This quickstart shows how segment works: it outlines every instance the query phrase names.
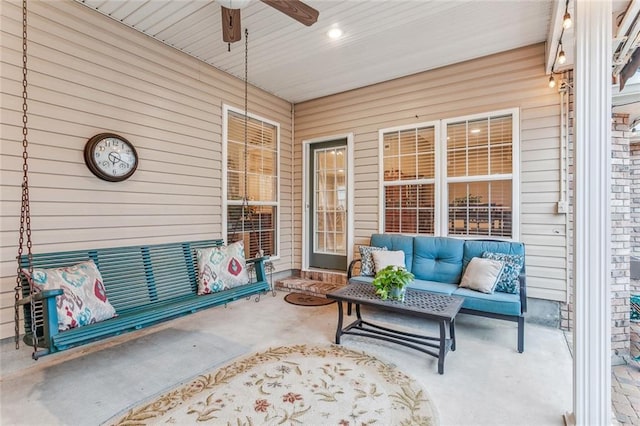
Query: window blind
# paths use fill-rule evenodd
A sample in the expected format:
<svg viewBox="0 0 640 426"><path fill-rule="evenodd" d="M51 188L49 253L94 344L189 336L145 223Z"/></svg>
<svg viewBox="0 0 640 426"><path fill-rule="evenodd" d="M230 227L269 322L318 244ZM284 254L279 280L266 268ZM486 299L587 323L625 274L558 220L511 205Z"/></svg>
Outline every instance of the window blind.
<svg viewBox="0 0 640 426"><path fill-rule="evenodd" d="M265 255L276 255L276 249L278 194L278 165L277 126L252 117L247 117L246 172L245 168L245 115L228 110L226 148L227 162L227 242L244 240L246 256L252 257L261 249ZM244 214L242 204L246 194L247 205ZM247 186L245 195L245 175Z"/></svg>

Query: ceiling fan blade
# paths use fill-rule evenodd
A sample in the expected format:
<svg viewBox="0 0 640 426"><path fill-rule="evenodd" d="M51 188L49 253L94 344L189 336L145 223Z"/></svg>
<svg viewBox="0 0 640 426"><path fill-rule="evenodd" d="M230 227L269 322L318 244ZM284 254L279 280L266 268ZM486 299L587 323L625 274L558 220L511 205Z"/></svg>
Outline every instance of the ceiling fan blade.
<svg viewBox="0 0 640 426"><path fill-rule="evenodd" d="M299 0L260 0L264 3L278 10L283 13L307 26L310 26L316 22L319 15L318 11Z"/></svg>
<svg viewBox="0 0 640 426"><path fill-rule="evenodd" d="M222 26L222 30L223 38L224 42L231 43L241 40L241 22L240 9L231 9L221 6Z"/></svg>

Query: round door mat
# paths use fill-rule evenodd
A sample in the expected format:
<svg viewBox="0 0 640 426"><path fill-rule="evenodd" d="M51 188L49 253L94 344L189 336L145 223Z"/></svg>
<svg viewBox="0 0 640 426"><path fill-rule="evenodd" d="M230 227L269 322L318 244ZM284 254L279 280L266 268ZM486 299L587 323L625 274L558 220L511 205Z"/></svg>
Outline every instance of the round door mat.
<svg viewBox="0 0 640 426"><path fill-rule="evenodd" d="M314 296L306 294L291 292L284 297L284 300L291 304L303 306L321 306L330 304L336 301L322 297Z"/></svg>

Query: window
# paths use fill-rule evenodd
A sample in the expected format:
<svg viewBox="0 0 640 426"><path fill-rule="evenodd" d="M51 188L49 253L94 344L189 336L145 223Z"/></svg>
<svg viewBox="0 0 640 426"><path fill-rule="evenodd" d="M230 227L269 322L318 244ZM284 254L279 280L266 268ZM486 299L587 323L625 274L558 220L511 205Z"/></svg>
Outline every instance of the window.
<svg viewBox="0 0 640 426"><path fill-rule="evenodd" d="M253 257L261 249L265 255L277 256L279 197L279 125L252 115L247 116L247 149L245 153L245 117L243 112L225 106L225 132L224 157L226 161L226 183L224 192L226 199L226 228L227 242L244 241L246 257ZM243 210L245 199L247 204Z"/></svg>
<svg viewBox="0 0 640 426"><path fill-rule="evenodd" d="M470 117L464 117L380 131L382 166L382 228L386 233L393 233L512 238L517 234L517 223L514 223L518 185L514 178L514 169L517 163L517 110L510 110Z"/></svg>
<svg viewBox="0 0 640 426"><path fill-rule="evenodd" d="M434 234L435 204L435 125L426 125L421 127L386 131L382 134L383 152L384 219L384 231L390 233Z"/></svg>
<svg viewBox="0 0 640 426"><path fill-rule="evenodd" d="M474 119L448 122L445 129L446 141L446 174L448 201L448 234L465 236L512 237L513 190L512 186L513 168L513 114L505 114Z"/></svg>

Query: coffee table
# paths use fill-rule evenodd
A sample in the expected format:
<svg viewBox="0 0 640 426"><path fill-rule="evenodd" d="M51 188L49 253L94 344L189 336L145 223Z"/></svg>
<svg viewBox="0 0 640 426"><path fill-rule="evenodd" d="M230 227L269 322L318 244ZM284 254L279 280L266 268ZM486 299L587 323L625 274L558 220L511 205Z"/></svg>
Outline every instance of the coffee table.
<svg viewBox="0 0 640 426"><path fill-rule="evenodd" d="M338 322L336 334L336 344L340 344L340 337L345 334L357 335L379 339L395 343L415 349L438 358L438 373L443 375L445 357L448 350L455 351L455 317L459 311L464 299L460 297L445 295L407 288L404 302L383 300L375 293L375 288L369 283L349 283L347 286L327 294L326 297L338 301ZM375 324L363 320L360 308L362 305L376 307L391 311L414 315L439 322L439 337L434 337L404 332ZM355 304L356 320L343 328L344 311L343 302ZM450 331L447 338L447 327Z"/></svg>

